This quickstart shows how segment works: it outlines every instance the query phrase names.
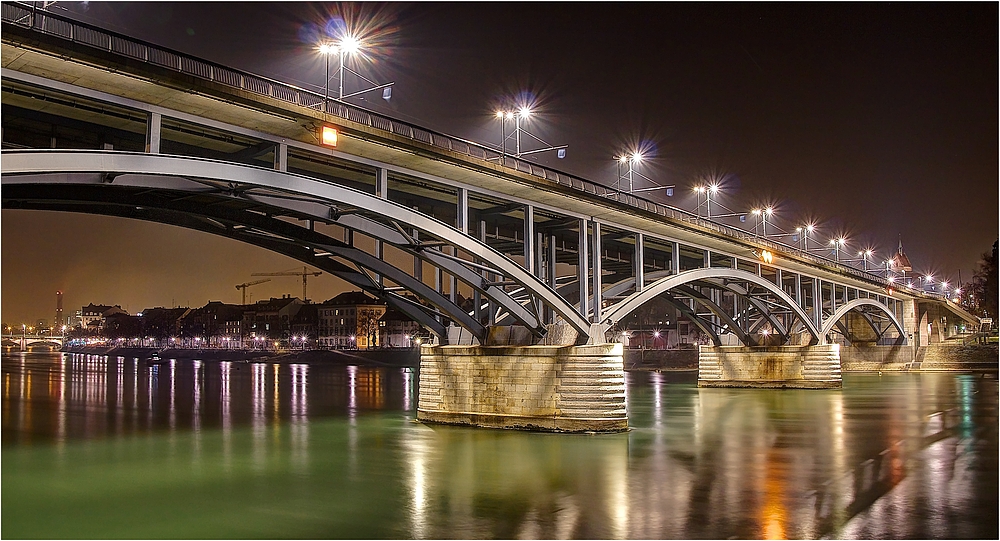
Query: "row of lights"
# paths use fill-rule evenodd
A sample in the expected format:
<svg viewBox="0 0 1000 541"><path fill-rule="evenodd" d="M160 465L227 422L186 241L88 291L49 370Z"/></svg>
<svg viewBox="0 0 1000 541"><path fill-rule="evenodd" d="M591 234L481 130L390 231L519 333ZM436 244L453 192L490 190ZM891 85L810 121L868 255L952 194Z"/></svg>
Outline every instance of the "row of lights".
<svg viewBox="0 0 1000 541"><path fill-rule="evenodd" d="M318 51L325 56L327 68L324 97L329 100L330 56L339 55L339 86L337 95L340 100L345 98L343 86L346 57L362 51L362 43L356 36L346 35L338 41L326 41L317 47ZM560 158L565 156L565 146L544 148L523 152L521 148L522 121L531 117L534 113L528 105L508 110L496 110L495 115L501 122L501 156L507 156L506 142L509 137L506 131L507 121L515 121L515 158L527 153L557 150ZM621 166L628 166L629 194L635 190L632 181L635 173L633 166L642 162L645 156L637 151L614 157L619 165L619 183L622 179ZM697 211L700 217L700 195L704 194L707 218L712 220L712 197L717 196L721 189L718 183L694 186L694 191L699 197ZM754 227L754 234L760 226L762 236L767 237L767 225L775 213L773 206L752 209L750 213L758 219ZM796 227L801 250L809 251L809 237L817 230L814 223ZM844 235L830 240L828 246L833 249L836 261L841 262L841 252L848 242ZM337 133L335 128L323 127L322 142L336 147ZM864 270L868 272L868 263L874 254L872 248L857 252ZM895 277L888 276L894 261L892 257L885 259L887 279L894 281ZM932 275L923 277L924 287L934 284ZM346 97L388 86L392 83L350 94ZM947 293L948 281L941 281L942 290ZM762 257L771 260L771 253L763 250ZM390 93L385 91L383 98L389 99ZM305 340L305 337L294 337L293 340ZM960 289L955 289L954 293L960 296ZM672 187L665 187L671 195ZM912 287L912 282L908 282L906 287Z"/></svg>

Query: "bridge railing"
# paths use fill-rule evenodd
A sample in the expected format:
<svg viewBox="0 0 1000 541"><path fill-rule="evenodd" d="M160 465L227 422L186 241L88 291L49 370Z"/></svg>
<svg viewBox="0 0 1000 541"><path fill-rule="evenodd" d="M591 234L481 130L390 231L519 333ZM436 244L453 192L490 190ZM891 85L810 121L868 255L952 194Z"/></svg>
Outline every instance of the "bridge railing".
<svg viewBox="0 0 1000 541"><path fill-rule="evenodd" d="M113 32L23 3L7 1L2 3L1 21L58 37L216 83L288 103L321 110L325 107L327 113L350 121L478 159L496 161L506 167L586 193L615 200L623 204L665 217L696 225L739 240L748 241L773 251L795 254L799 259L835 268L841 272L867 281L888 285L887 281L881 277L802 250L793 246L758 236L744 230L709 220L685 210L655 202L562 172L505 154L480 144L430 130L325 96L319 93L227 67Z"/></svg>

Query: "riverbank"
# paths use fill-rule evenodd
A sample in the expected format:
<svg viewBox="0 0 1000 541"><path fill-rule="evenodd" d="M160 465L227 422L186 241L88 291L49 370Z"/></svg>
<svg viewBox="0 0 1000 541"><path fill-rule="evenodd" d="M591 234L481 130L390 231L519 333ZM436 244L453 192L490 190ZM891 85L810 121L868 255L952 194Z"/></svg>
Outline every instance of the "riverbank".
<svg viewBox="0 0 1000 541"><path fill-rule="evenodd" d="M415 349L344 350L265 351L255 350L172 348L163 349L155 348L93 346L64 347L63 353L70 353L136 359L149 363L162 363L170 360L235 361L245 361L258 360L276 363L327 363L354 364L372 366L398 366L416 367L419 363L419 351Z"/></svg>

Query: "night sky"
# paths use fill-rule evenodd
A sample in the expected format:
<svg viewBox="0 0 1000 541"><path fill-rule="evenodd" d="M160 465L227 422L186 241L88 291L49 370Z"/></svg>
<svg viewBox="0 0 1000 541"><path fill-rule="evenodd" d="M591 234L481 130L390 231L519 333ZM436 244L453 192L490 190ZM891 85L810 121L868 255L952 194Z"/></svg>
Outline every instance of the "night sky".
<svg viewBox="0 0 1000 541"><path fill-rule="evenodd" d="M308 88L322 90L325 66L314 45L342 19L371 45L358 71L379 82L396 81L390 103L376 96L354 102L425 127L488 144L498 144L501 135L493 111L530 98L539 112L529 129L549 143L570 146L565 160L539 155L538 162L609 185L617 177L613 155L639 146L648 157L640 171L663 184L676 184L677 196L660 200L690 210L695 206L691 186L711 178L722 182L720 202L737 212L772 203L784 230L814 219L823 240L845 233L854 252L869 245L884 257L901 239L915 271L968 281L982 252L989 250L998 232L998 4L706 4L614 3L492 4L134 3L64 2L51 8L103 27L210 60ZM56 289L64 290L66 315L88 303L118 304L132 312L155 306L201 306L210 300L241 301L234 285L252 280L250 273L293 269L299 262L233 241L163 225L86 215L4 210L2 214L2 318L7 324L53 318ZM250 290L256 299L302 292L297 278L276 278ZM344 284L326 275L310 281L310 298L324 301L345 288Z"/></svg>

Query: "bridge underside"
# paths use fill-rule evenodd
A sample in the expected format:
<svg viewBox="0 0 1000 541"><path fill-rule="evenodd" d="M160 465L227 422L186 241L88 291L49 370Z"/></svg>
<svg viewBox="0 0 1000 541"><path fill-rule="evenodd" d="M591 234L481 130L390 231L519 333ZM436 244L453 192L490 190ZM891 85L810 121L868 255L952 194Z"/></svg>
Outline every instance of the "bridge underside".
<svg viewBox="0 0 1000 541"><path fill-rule="evenodd" d="M690 253L681 243L665 244L569 218L551 218L537 224L531 209L512 204L476 209L481 238L387 198L302 175L204 159L122 152L5 151L3 208L67 211L133 218L190 228L253 244L313 265L379 298L446 341L450 324L465 328L481 344L487 344L490 326L523 325L539 341L550 323L565 322L575 331L572 343L601 342L608 338L592 321L624 336L662 314L670 326L686 323L715 346L741 344L747 346L813 345L839 333L848 342L896 340L904 335L892 313L880 301L868 297L837 305L835 292L846 296L849 291L833 285L826 297L818 281L775 271L768 277L760 264L747 268L742 260L731 256L717 266L714 252ZM515 206L522 215L524 236L501 242L500 224L510 222ZM455 218L471 224L468 193L459 193ZM555 269L569 259L576 259L575 272L558 276ZM491 216L497 228L491 241L485 233ZM533 254L515 263L512 251ZM589 293L581 269L594 278ZM424 277L425 266L435 275L431 286ZM587 247L597 252L588 261ZM380 193L390 195L383 181Z"/></svg>
<svg viewBox="0 0 1000 541"><path fill-rule="evenodd" d="M81 154L63 154L72 171L11 175L5 158L3 207L78 212L134 218L190 228L254 244L316 266L382 299L441 337L447 336L446 327L452 323L468 329L483 344L490 324L521 324L538 338L547 332L542 309L572 326L581 340L586 341L590 326L578 312L544 283L493 249L450 226L389 201L311 179L236 165L203 162L158 156L105 154L101 162L126 157L145 164L155 160L153 170L136 166L91 173L78 171ZM489 302L496 312L477 320L476 311L460 304L458 282ZM18 155L45 171L46 153L27 153ZM438 287L428 286L421 277L424 265L431 266ZM444 292L443 281L453 279L451 291ZM237 179L257 176L257 182L241 182ZM287 187L299 180L302 188ZM165 170L155 170L166 161Z"/></svg>

